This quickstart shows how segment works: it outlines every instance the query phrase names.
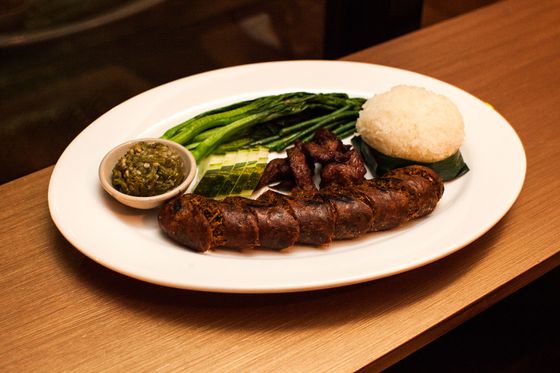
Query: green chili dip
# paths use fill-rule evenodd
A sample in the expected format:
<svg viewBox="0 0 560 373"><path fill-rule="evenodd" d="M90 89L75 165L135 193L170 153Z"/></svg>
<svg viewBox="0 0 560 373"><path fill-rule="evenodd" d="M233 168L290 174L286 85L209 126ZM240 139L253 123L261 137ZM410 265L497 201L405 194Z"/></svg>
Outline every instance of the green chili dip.
<svg viewBox="0 0 560 373"><path fill-rule="evenodd" d="M125 154L118 161L114 167L112 173L112 184L114 188L123 193L134 196L139 196L144 197L162 194L172 189L180 184L184 179L183 166L183 162L180 156L174 151L166 145L158 142L138 142L131 146Z"/></svg>

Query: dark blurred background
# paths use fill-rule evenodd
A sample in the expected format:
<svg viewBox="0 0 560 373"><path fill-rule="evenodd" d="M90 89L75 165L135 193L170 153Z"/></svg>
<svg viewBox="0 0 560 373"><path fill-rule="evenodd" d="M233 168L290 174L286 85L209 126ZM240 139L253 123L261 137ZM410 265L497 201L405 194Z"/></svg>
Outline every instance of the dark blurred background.
<svg viewBox="0 0 560 373"><path fill-rule="evenodd" d="M273 60L310 59L333 59L489 4L496 0L175 0L0 0L0 184L53 164L72 139L91 122L115 105L154 86L189 75L222 67ZM391 371L547 371L552 361L560 367L557 311L549 300L557 298L558 274L556 270L394 366Z"/></svg>
<svg viewBox="0 0 560 373"><path fill-rule="evenodd" d="M299 59L334 59L492 2L485 0L238 0L0 0L0 184L55 163L69 142L85 127L103 113L123 101L154 86L192 74L217 68L263 61Z"/></svg>

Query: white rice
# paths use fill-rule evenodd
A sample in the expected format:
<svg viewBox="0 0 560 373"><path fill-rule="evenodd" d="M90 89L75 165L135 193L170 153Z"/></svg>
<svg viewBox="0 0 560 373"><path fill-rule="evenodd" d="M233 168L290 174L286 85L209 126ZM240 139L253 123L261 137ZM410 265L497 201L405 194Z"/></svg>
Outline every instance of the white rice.
<svg viewBox="0 0 560 373"><path fill-rule="evenodd" d="M464 124L459 110L451 100L444 96L434 93L423 88L401 85L393 87L390 91L376 95L365 102L359 116L356 126L358 132L366 143L382 153L394 157L402 158L420 162L434 162L442 160L454 154L462 144L464 137Z"/></svg>

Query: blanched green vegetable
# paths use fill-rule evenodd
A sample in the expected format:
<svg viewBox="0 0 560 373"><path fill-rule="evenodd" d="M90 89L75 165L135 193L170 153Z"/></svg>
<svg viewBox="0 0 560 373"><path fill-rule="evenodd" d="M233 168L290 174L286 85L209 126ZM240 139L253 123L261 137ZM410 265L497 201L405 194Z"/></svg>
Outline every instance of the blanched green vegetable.
<svg viewBox="0 0 560 373"><path fill-rule="evenodd" d="M292 133L288 136L282 137L278 140L263 145L275 151L280 151L292 144L298 139L300 139L308 135L313 135L317 129L327 126L331 123L343 120L347 120L351 118L355 119L358 115L358 111L350 110L350 106L346 106L330 114L307 122L301 123L296 132ZM280 130L280 137L284 134Z"/></svg>
<svg viewBox="0 0 560 373"><path fill-rule="evenodd" d="M275 95L265 96L209 111L198 115L166 131L162 137L179 143L191 150L195 158L199 162L214 152L231 150L233 146L246 147L261 145L277 151L283 150L297 139L302 139L307 137L319 128L328 126L332 128L357 117L359 110L366 99L360 98L351 98L342 93L323 93L294 92Z"/></svg>
<svg viewBox="0 0 560 373"><path fill-rule="evenodd" d="M203 118L209 118L212 116L213 119L219 118L232 117L246 111L250 104L256 100L248 100L246 101L238 102L234 104L204 112L171 128L165 132L162 138L166 139L170 139L177 134L177 133L186 129L196 122L205 122L203 121L198 121ZM238 111L235 111L240 108L245 108ZM205 119L205 121L210 121L210 119ZM219 117L218 114L223 114Z"/></svg>

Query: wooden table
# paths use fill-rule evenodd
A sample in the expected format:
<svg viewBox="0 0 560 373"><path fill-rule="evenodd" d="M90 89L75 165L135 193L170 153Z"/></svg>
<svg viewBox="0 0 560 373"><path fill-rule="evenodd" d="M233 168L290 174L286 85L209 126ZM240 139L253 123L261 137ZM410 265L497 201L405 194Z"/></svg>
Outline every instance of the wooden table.
<svg viewBox="0 0 560 373"><path fill-rule="evenodd" d="M350 371L365 367L374 370L389 366L560 264L560 198L557 193L560 186L560 45L560 1L511 0L500 3L349 56L347 60L379 63L417 71L454 84L490 103L511 122L524 144L528 160L527 179L519 198L507 215L488 233L464 249L433 264L397 276L353 286L315 292L271 295L210 294L165 288L133 280L108 270L82 255L66 241L51 222L47 204L47 190L51 167L0 186L2 199L0 248L1 262L0 371L155 371Z"/></svg>

